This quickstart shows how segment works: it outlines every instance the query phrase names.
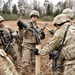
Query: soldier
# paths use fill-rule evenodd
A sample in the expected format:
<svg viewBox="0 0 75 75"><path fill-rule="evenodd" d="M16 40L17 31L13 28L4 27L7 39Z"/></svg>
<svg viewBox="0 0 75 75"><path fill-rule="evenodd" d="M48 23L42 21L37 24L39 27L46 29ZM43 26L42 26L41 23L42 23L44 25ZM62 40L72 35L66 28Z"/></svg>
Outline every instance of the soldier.
<svg viewBox="0 0 75 75"><path fill-rule="evenodd" d="M64 9L62 12L62 14L66 14L69 18L71 21L69 21L73 24L74 24L73 21L74 14L72 9L68 8ZM64 68L62 67L61 68L57 68L57 72L60 74L57 75L62 75ZM63 65L61 61L58 59L57 65L60 66L61 66Z"/></svg>
<svg viewBox="0 0 75 75"><path fill-rule="evenodd" d="M13 62L17 59L16 56L16 52L15 54L14 48L15 42L14 42L12 34L13 34L14 30L12 29L8 26L3 24L4 20L4 19L1 15L0 18L0 49L6 50L5 51L11 59Z"/></svg>
<svg viewBox="0 0 75 75"><path fill-rule="evenodd" d="M62 14L66 14L69 18L71 21L70 21L73 25L73 18L74 14L72 9L68 8L64 9L62 12ZM63 67L59 68L57 68L57 72L60 74L57 75L62 75L63 71ZM59 59L57 63L58 66L62 66L63 65L61 61ZM57 31L60 27L59 26L55 26L56 28Z"/></svg>
<svg viewBox="0 0 75 75"><path fill-rule="evenodd" d="M39 32L40 31L40 28L38 27L38 25L37 25L37 21L39 17L39 12L35 10L34 10L30 14L31 19L30 22L28 23L28 27L25 29L25 31L24 31L24 37L23 37L23 50L22 50L22 75L28 75L28 74L31 74L32 75L33 72L33 75L34 75L34 72L35 72L35 56L33 50L38 43L39 39L44 39L45 38L45 33L43 31L41 33ZM37 35L37 37L35 35ZM34 35L34 34L36 34ZM40 34L39 34L40 33Z"/></svg>
<svg viewBox="0 0 75 75"><path fill-rule="evenodd" d="M62 14L65 14L73 21L74 13L72 9L68 8L64 9L62 12ZM47 28L45 29L49 30L49 31L52 37L54 34L54 33L58 28L57 26L55 30L50 30ZM72 23L73 23L74 22L72 22Z"/></svg>
<svg viewBox="0 0 75 75"><path fill-rule="evenodd" d="M62 14L66 14L71 20L73 24L74 11L72 9L68 8L64 9L62 12Z"/></svg>
<svg viewBox="0 0 75 75"><path fill-rule="evenodd" d="M44 46L42 50L38 50L37 47L34 51L35 56L36 55L40 55L38 54L43 55L44 55L48 54L52 51L56 49L57 50L59 51L60 50L55 48L59 48L60 45L64 45L62 46L60 55L59 60L63 60L61 61L63 64L64 70L63 74L66 75L74 75L75 71L75 67L74 62L75 64L75 58L74 60L75 56L75 53L74 55L75 51L75 45L74 47L75 41L74 43L75 39L74 35L75 37L75 31L74 33L75 29L75 25L71 25L71 21L67 15L65 14L59 14L61 15L57 15L54 19L54 25L57 26L55 25L60 26L60 29L57 30L52 38L47 42L46 46ZM62 43L63 40L63 44ZM67 35L64 35L65 34ZM66 39L63 39L64 38Z"/></svg>

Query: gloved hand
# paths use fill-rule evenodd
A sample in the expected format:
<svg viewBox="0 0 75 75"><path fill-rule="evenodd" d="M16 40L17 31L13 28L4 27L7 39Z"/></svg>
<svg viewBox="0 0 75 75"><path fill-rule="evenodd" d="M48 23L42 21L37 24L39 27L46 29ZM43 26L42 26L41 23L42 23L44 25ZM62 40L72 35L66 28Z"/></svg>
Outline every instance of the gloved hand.
<svg viewBox="0 0 75 75"><path fill-rule="evenodd" d="M52 36L53 34L54 36L55 30L51 30L49 32Z"/></svg>
<svg viewBox="0 0 75 75"><path fill-rule="evenodd" d="M57 57L58 53L58 51L54 51L56 50L52 51L49 55L49 59L55 59L53 58Z"/></svg>
<svg viewBox="0 0 75 75"><path fill-rule="evenodd" d="M41 39L45 39L45 34L42 30L41 35Z"/></svg>
<svg viewBox="0 0 75 75"><path fill-rule="evenodd" d="M34 53L35 55L39 55L38 51L40 51L36 48L34 48Z"/></svg>

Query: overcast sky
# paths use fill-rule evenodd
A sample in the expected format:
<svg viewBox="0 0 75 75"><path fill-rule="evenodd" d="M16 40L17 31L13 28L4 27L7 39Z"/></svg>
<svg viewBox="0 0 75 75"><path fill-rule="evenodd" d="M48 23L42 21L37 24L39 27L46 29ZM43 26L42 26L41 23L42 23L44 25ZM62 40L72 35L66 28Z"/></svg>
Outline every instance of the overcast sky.
<svg viewBox="0 0 75 75"><path fill-rule="evenodd" d="M49 0L53 2L53 4L56 4L60 1L66 1L64 0ZM41 4L43 4L45 0L38 0L36 1L40 1ZM14 1L12 2L17 4L17 1L19 0L12 0ZM26 0L30 3L34 0ZM4 0L6 1L8 0Z"/></svg>

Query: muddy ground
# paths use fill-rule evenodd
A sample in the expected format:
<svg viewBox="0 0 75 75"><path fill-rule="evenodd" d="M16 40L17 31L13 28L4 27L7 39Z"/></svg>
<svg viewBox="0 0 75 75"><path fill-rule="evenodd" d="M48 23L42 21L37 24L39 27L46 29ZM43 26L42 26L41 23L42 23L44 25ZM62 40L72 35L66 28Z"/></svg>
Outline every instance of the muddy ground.
<svg viewBox="0 0 75 75"><path fill-rule="evenodd" d="M48 55L44 56L42 56L41 61L41 69L42 75L50 75L51 74L50 67L50 61ZM8 25L12 28L16 30L17 30L18 26L17 25L17 21L5 21L4 24ZM40 21L36 22L39 23L37 24L41 26L45 23L47 23L47 27L51 28L49 29L54 29L54 27L51 21ZM42 48L44 46L51 35L50 34L46 28L45 30L46 36L45 40L40 41L42 42ZM29 20L25 20L23 21L29 22ZM30 74L29 73L29 75L30 75Z"/></svg>

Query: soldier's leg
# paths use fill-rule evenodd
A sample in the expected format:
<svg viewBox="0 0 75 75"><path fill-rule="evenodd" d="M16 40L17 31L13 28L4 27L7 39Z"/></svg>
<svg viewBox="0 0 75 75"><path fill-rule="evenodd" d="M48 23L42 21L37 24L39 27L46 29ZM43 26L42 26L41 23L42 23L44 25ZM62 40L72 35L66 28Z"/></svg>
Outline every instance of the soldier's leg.
<svg viewBox="0 0 75 75"><path fill-rule="evenodd" d="M67 66L63 66L65 67L64 70L64 75L75 75L75 65L65 65Z"/></svg>
<svg viewBox="0 0 75 75"><path fill-rule="evenodd" d="M30 54L31 54L29 49L24 47L22 51L22 75L27 75L31 74L30 63Z"/></svg>
<svg viewBox="0 0 75 75"><path fill-rule="evenodd" d="M16 70L20 73L18 74L22 75L22 49L20 45L17 45L18 48L17 53L17 57L16 66Z"/></svg>
<svg viewBox="0 0 75 75"><path fill-rule="evenodd" d="M64 75L63 72L64 74L64 69L63 65L65 60L62 54L61 53L57 61L57 68L58 66L56 73L57 71L57 75Z"/></svg>
<svg viewBox="0 0 75 75"><path fill-rule="evenodd" d="M31 63L30 67L31 66L32 75L35 75L35 56L33 51L31 49L31 58L30 58L31 60L30 65Z"/></svg>

